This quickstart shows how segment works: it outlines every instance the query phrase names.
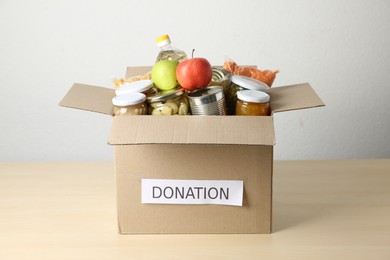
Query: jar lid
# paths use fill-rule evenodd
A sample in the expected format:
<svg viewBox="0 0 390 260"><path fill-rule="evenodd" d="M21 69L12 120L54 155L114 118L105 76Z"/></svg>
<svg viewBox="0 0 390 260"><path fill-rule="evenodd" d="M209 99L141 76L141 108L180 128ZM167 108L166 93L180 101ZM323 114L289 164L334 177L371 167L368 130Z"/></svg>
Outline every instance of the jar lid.
<svg viewBox="0 0 390 260"><path fill-rule="evenodd" d="M140 93L148 90L153 87L153 81L151 80L140 80L138 81L137 81L129 83L128 82L123 85L122 85L115 91L116 95L120 95L138 92Z"/></svg>
<svg viewBox="0 0 390 260"><path fill-rule="evenodd" d="M143 93L139 93L135 92L135 93L119 95L114 97L112 100L113 105L122 107L126 106L139 104L145 101L146 97Z"/></svg>
<svg viewBox="0 0 390 260"><path fill-rule="evenodd" d="M182 96L184 93L184 89L180 87L173 89L159 92L154 95L149 96L147 99L148 102L155 102L164 101L177 97Z"/></svg>
<svg viewBox="0 0 390 260"><path fill-rule="evenodd" d="M260 81L249 77L236 75L233 75L231 79L231 81L237 85L241 86L243 88L251 90L265 91L266 92L270 89L268 85Z"/></svg>
<svg viewBox="0 0 390 260"><path fill-rule="evenodd" d="M270 98L270 96L266 93L261 91L249 90L242 90L237 92L237 98L243 101L249 102L260 103L264 103L269 102Z"/></svg>

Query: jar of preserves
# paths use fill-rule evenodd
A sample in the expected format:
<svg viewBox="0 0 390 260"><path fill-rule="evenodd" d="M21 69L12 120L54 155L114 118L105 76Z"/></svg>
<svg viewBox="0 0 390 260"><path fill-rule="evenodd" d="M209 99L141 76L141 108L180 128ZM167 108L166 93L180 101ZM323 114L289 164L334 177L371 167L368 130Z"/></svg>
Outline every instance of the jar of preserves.
<svg viewBox="0 0 390 260"><path fill-rule="evenodd" d="M233 75L231 78L231 83L228 90L227 91L226 95L227 111L229 115L234 115L235 113L237 98L237 91L242 90L251 90L267 92L269 89L268 85L257 80L249 77L243 76Z"/></svg>
<svg viewBox="0 0 390 260"><path fill-rule="evenodd" d="M266 93L260 91L248 90L242 90L237 92L237 99L235 115L252 116L269 116L269 104L270 96Z"/></svg>
<svg viewBox="0 0 390 260"><path fill-rule="evenodd" d="M112 100L113 106L114 104L113 111L113 115L115 116L132 115L146 115L147 113L147 106L145 102L146 98L145 94L139 93L132 93L130 94L125 94L114 97Z"/></svg>
<svg viewBox="0 0 390 260"><path fill-rule="evenodd" d="M115 92L117 96L125 94L136 93L136 92L145 94L147 96L153 95L153 94L157 93L157 91L154 87L153 81L151 80L140 80L129 83L122 84Z"/></svg>
<svg viewBox="0 0 390 260"><path fill-rule="evenodd" d="M189 107L187 98L185 97L185 93L183 88L176 88L176 89L159 92L147 98L147 101L149 105L149 115L189 115Z"/></svg>

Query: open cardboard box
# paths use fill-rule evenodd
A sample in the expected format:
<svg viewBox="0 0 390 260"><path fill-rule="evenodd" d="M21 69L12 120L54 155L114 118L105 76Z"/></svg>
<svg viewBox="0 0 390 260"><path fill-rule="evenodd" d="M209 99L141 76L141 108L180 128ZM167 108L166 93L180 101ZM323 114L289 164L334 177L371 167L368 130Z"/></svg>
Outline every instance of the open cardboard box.
<svg viewBox="0 0 390 260"><path fill-rule="evenodd" d="M271 97L270 104L272 115L264 117L244 116L123 116L113 117L112 128L108 143L114 147L116 175L118 220L120 234L153 233L270 233L272 225L272 195L273 149L275 137L272 113L323 106L324 104L308 83L288 86L271 88L269 92ZM205 205L145 204L141 203L141 179L209 180L243 180L243 206L215 205ZM105 88L75 83L60 103L61 106L101 113L111 116L113 109L111 100L115 95L114 89ZM151 70L151 67L132 67L127 70L126 77L141 75Z"/></svg>

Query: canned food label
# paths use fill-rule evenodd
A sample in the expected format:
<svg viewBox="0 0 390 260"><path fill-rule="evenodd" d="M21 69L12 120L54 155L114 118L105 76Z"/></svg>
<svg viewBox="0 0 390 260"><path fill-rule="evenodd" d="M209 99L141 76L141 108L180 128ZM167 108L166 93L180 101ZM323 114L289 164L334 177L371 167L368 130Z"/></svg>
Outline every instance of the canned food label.
<svg viewBox="0 0 390 260"><path fill-rule="evenodd" d="M142 201L143 204L212 204L238 206L242 206L243 198L243 180L188 180L166 179L142 179L141 183Z"/></svg>

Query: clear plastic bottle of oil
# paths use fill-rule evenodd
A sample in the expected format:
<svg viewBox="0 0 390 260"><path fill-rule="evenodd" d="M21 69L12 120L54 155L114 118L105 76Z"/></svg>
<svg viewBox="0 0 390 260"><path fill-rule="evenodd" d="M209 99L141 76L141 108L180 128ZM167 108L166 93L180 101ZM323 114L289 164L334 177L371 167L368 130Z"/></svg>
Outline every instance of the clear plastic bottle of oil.
<svg viewBox="0 0 390 260"><path fill-rule="evenodd" d="M156 62L160 61L161 60L175 60L179 61L179 62L187 59L187 54L183 51L172 46L170 40L169 35L165 35L158 37L156 40L157 45L160 47L160 51L156 60Z"/></svg>

